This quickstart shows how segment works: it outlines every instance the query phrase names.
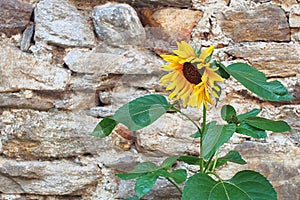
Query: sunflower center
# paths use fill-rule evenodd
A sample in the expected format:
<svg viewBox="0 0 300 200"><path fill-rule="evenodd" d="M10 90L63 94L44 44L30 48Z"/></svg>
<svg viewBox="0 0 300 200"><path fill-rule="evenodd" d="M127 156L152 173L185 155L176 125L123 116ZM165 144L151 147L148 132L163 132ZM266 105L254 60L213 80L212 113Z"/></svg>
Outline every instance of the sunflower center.
<svg viewBox="0 0 300 200"><path fill-rule="evenodd" d="M183 65L183 72L184 76L189 82L197 85L198 84L202 82L201 78L202 76L201 72L191 63L189 62L185 62Z"/></svg>

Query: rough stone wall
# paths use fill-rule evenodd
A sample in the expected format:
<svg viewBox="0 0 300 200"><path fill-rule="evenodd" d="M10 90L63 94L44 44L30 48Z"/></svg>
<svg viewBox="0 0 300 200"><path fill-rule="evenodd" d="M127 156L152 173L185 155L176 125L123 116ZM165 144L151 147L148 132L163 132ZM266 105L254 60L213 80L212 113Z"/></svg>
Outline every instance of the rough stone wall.
<svg viewBox="0 0 300 200"><path fill-rule="evenodd" d="M265 72L269 79L277 79L283 82L295 99L288 102L276 103L265 101L248 92L245 88L232 79L225 81L220 103L217 108L211 107L208 118L218 120L221 106L230 102L240 113L255 108L262 109L262 116L287 121L293 128L289 133L270 133L266 140L254 140L237 134L224 147L223 152L233 148L238 150L249 163L245 166L229 165L220 171L222 177L227 178L239 170L246 169L256 170L265 175L273 184L280 200L292 200L300 199L300 147L299 125L300 107L299 69L300 61L300 0L183 0L147 1L119 0L114 4L107 4L106 0L2 0L0 4L0 185L0 199L52 199L121 199L133 192L133 182L123 182L115 177L114 173L128 171L141 161L154 161L161 162L165 156L177 154L196 154L198 143L188 137L194 130L190 123L174 113L167 113L161 120L146 128L135 133L131 133L121 128L106 139L99 139L89 135L101 118L111 116L118 107L136 97L151 93L167 94L157 83L163 73L159 70L163 62L157 54L176 48L175 40L189 40L191 44L216 45L215 56L226 64L239 61L248 63ZM159 180L153 191L145 199L179 199L179 195L174 188L163 180ZM193 119L200 120L199 110L188 108L183 111L190 114ZM191 172L196 169L188 168Z"/></svg>

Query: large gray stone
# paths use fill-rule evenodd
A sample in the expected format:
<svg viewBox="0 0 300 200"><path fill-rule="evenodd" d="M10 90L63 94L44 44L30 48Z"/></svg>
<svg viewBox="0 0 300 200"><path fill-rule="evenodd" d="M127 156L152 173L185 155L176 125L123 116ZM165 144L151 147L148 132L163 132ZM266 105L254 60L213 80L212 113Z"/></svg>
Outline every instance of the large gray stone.
<svg viewBox="0 0 300 200"><path fill-rule="evenodd" d="M120 54L106 53L100 53L92 51L88 51L74 50L68 53L64 59L66 65L74 72L86 74L99 74L103 75L108 74L144 74L159 73L160 68L163 64L162 60L151 53L147 51L141 50L130 49Z"/></svg>
<svg viewBox="0 0 300 200"><path fill-rule="evenodd" d="M256 41L290 41L290 30L286 15L283 9L278 6L272 5L262 5L255 8L246 10L246 8L238 9L234 9L226 11L217 11L216 16L224 34L235 42Z"/></svg>
<svg viewBox="0 0 300 200"><path fill-rule="evenodd" d="M4 32L7 36L11 36L22 32L26 27L29 24L33 9L31 5L27 3L20 2L19 0L1 0L0 3L0 11L1 15L0 22L0 32Z"/></svg>
<svg viewBox="0 0 300 200"><path fill-rule="evenodd" d="M64 195L68 194L83 195L87 189L96 186L99 176L97 172L97 166L94 164L88 163L84 165L77 164L72 162L63 160L59 161L17 161L8 159L0 158L0 189L1 193L16 194L24 193L31 194L54 195Z"/></svg>
<svg viewBox="0 0 300 200"><path fill-rule="evenodd" d="M299 64L300 58L299 60L300 54L300 45L295 44L277 43L258 43L260 44L239 45L235 45L231 47L225 48L225 52L231 56L240 59L246 60L252 65L258 69L263 71L267 76L274 77L292 77L300 73Z"/></svg>
<svg viewBox="0 0 300 200"><path fill-rule="evenodd" d="M44 112L22 109L19 110L3 111L0 116L0 123L1 141L2 145L0 149L1 154L7 157L28 160L46 159L69 158L75 157L79 155L90 154L97 154L111 148L110 141L103 139L98 139L90 135L90 134L100 120L92 117L87 116L85 111L66 113L68 112Z"/></svg>
<svg viewBox="0 0 300 200"><path fill-rule="evenodd" d="M93 32L86 19L82 16L80 14L74 5L70 4L67 0L42 0L36 5L35 12L35 40L39 42L44 42L46 43L64 47L93 47L95 43Z"/></svg>
<svg viewBox="0 0 300 200"><path fill-rule="evenodd" d="M40 63L36 60L34 56L22 52L17 48L0 43L0 77L1 75L0 84L0 91L3 92L17 91L25 89L34 90L64 90L66 86L69 81L70 76L70 72L65 69L53 66L47 63Z"/></svg>
<svg viewBox="0 0 300 200"><path fill-rule="evenodd" d="M107 3L107 4L95 7L92 14L93 21L97 36L100 40L108 45L116 46L129 45L142 45L146 38L145 31L134 9L130 6L126 4L115 4Z"/></svg>

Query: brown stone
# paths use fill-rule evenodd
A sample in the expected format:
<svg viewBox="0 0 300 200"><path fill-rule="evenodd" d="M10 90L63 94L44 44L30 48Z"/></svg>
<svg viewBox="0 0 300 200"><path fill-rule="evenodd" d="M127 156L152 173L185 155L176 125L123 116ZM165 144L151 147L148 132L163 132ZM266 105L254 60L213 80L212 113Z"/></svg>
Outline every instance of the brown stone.
<svg viewBox="0 0 300 200"><path fill-rule="evenodd" d="M231 56L245 60L247 60L250 64L258 69L263 71L269 77L290 77L295 76L300 73L299 64L300 50L300 46L296 44L272 43L261 43L263 44L243 45L234 45L236 46L226 48L225 52Z"/></svg>
<svg viewBox="0 0 300 200"><path fill-rule="evenodd" d="M29 24L31 15L33 10L32 6L30 4L19 2L21 1L15 0L3 0L1 1L0 2L0 11L1 15L0 22L0 32L6 33L5 34L9 37L16 34L20 33L25 29L27 24Z"/></svg>
<svg viewBox="0 0 300 200"><path fill-rule="evenodd" d="M279 6L269 5L262 5L255 8L247 10L243 9L235 10L230 10L223 12L218 12L216 15L224 35L230 38L235 42L258 41L290 41L290 30L285 13Z"/></svg>
<svg viewBox="0 0 300 200"><path fill-rule="evenodd" d="M192 1L190 0L163 0L165 1L157 0L115 0L115 2L122 3L126 3L134 7L140 8L143 7L151 8L156 7L169 6L183 8L190 8L192 5ZM109 0L88 0L90 1L82 0L72 0L76 6L81 7L92 7L109 2L112 2Z"/></svg>

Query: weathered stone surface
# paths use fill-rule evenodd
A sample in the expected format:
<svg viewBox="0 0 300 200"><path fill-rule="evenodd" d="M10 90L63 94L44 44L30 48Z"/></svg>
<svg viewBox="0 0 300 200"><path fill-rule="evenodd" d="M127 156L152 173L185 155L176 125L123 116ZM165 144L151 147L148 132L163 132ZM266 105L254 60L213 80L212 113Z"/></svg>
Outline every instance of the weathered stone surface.
<svg viewBox="0 0 300 200"><path fill-rule="evenodd" d="M165 6L169 6L182 8L186 8L191 7L192 3L191 4L191 0L163 0L165 1L157 0L115 0L115 2L121 3L125 3L129 4L134 7L137 8L145 7L149 8ZM90 1L82 0L72 0L77 6L81 7L85 7L96 6L100 4L105 4L103 3L112 2L109 0L88 0Z"/></svg>
<svg viewBox="0 0 300 200"><path fill-rule="evenodd" d="M92 14L95 29L97 35L100 40L108 45L116 46L129 45L142 45L146 38L144 29L134 9L130 6L126 4L117 4L107 3L107 4L95 7Z"/></svg>
<svg viewBox="0 0 300 200"><path fill-rule="evenodd" d="M179 41L183 40L187 41L191 38L191 33L193 29L202 16L202 11L195 11L187 9L165 8L157 10L150 11L152 10L141 10L142 17L144 26L156 27L160 27L164 30L158 33L162 34L164 33L163 37L173 37L171 42L176 43L173 41ZM161 35L156 35L157 39L159 40ZM155 31L158 29L153 29L154 35L155 37Z"/></svg>
<svg viewBox="0 0 300 200"><path fill-rule="evenodd" d="M242 165L230 164L225 168L222 169L220 173L223 178L231 178L237 171L248 169L257 171L266 176L273 185L278 194L278 199L299 199L299 190L300 182L299 178L300 156L299 148L295 148L290 142L288 138L278 133L279 134L273 134L267 139L267 143L262 143L253 141L245 142L236 146L235 150L239 151L244 159L247 161L247 165Z"/></svg>
<svg viewBox="0 0 300 200"><path fill-rule="evenodd" d="M69 161L55 161L51 162L47 161L42 162L40 161L18 161L0 158L0 192L13 194L23 193L31 194L54 195L63 195L70 194L83 195L88 188L96 186L99 176L97 173L97 166L93 164L80 165Z"/></svg>
<svg viewBox="0 0 300 200"><path fill-rule="evenodd" d="M300 57L300 46L296 44L274 43L262 43L258 44L240 45L235 45L232 47L225 48L225 52L231 56L242 59L246 60L253 66L262 71L266 73L267 76L272 77L291 77L296 75L300 73L299 65Z"/></svg>
<svg viewBox="0 0 300 200"><path fill-rule="evenodd" d="M1 50L0 51L0 91L3 92L16 91L24 89L39 90L64 90L68 82L70 77L70 73L65 69L52 66L46 63L38 63L34 56L21 52L19 49L0 43Z"/></svg>
<svg viewBox="0 0 300 200"><path fill-rule="evenodd" d="M300 4L295 4L297 5L293 5L290 12L289 17L289 24L291 28L300 28Z"/></svg>
<svg viewBox="0 0 300 200"><path fill-rule="evenodd" d="M93 32L87 21L80 15L75 6L71 4L66 0L41 0L37 5L35 9L35 40L37 41L64 47L91 47L95 45L95 42Z"/></svg>
<svg viewBox="0 0 300 200"><path fill-rule="evenodd" d="M89 135L97 124L99 120L92 117L87 116L85 111L65 113L66 112L42 112L22 109L22 110L3 111L0 116L0 127L2 147L0 150L1 154L11 158L15 158L28 160L62 158L68 158L86 154L96 154L106 149L110 143L104 139L101 140Z"/></svg>
<svg viewBox="0 0 300 200"><path fill-rule="evenodd" d="M288 22L284 12L280 7L272 5L262 5L252 9L231 10L215 13L224 34L235 42L256 41L290 41L290 30Z"/></svg>
<svg viewBox="0 0 300 200"><path fill-rule="evenodd" d="M29 4L20 2L19 0L4 0L0 1L0 11L1 15L0 24L0 32L6 33L5 34L9 37L16 34L20 33L25 29L27 24L29 24L31 15L33 10L33 7Z"/></svg>
<svg viewBox="0 0 300 200"><path fill-rule="evenodd" d="M227 6L230 2L230 0L192 0L193 8L206 7L222 7Z"/></svg>
<svg viewBox="0 0 300 200"><path fill-rule="evenodd" d="M162 65L163 61L159 58L147 51L131 49L126 51L119 55L110 53L101 53L90 51L86 51L74 50L68 53L64 59L65 63L69 68L71 70L78 73L91 74L99 74L103 75L108 74L146 74L157 73Z"/></svg>
<svg viewBox="0 0 300 200"><path fill-rule="evenodd" d="M32 25L28 27L27 27L23 33L22 38L20 45L20 49L25 52L27 52L29 50L34 33L34 26Z"/></svg>

